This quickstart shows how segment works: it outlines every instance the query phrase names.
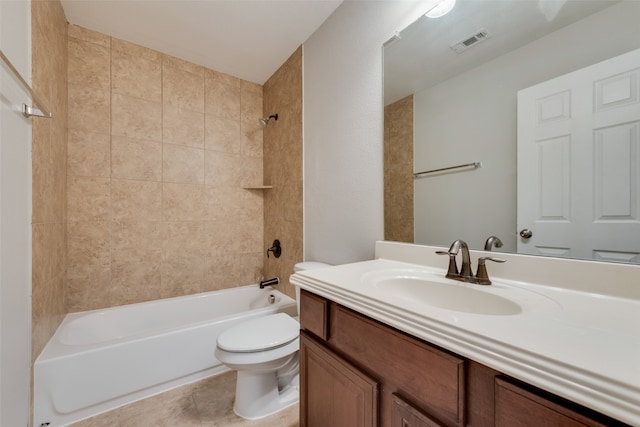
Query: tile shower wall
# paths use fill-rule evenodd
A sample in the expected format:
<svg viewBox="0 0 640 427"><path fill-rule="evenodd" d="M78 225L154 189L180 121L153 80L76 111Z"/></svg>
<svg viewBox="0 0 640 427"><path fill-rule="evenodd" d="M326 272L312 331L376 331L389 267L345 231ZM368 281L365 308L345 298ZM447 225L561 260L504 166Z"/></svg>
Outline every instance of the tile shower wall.
<svg viewBox="0 0 640 427"><path fill-rule="evenodd" d="M68 33L68 113L67 228L68 270L66 286L66 309L72 312L227 288L256 282L262 274L264 249L263 236L263 193L242 189L243 185L262 184L262 130L257 121L262 115L263 95L261 86L71 24Z"/></svg>
<svg viewBox="0 0 640 427"><path fill-rule="evenodd" d="M34 90L43 98L53 114L53 119L33 118L32 123L32 356L34 360L57 328L65 313L63 294L67 263L65 246L67 130L67 23L60 1L31 1L32 23L32 82Z"/></svg>
<svg viewBox="0 0 640 427"><path fill-rule="evenodd" d="M282 290L291 296L295 295L294 287L289 284L289 277L292 273L294 264L303 260L303 219L302 144L302 46L270 77L264 86L264 115L278 113L278 121L270 121L264 132L264 183L273 185L273 189L265 190L265 242L269 247L274 239L280 239L283 249L282 256L277 259L273 257L265 258L265 278L280 277Z"/></svg>
<svg viewBox="0 0 640 427"><path fill-rule="evenodd" d="M384 112L384 214L385 240L408 242L414 242L414 224L413 201L414 182L413 175L413 94L385 107Z"/></svg>

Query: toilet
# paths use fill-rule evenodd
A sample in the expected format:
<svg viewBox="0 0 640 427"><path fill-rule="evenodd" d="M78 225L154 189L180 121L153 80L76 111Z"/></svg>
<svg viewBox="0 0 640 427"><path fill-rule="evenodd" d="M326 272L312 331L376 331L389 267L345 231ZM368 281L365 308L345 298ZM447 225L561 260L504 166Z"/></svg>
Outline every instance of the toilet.
<svg viewBox="0 0 640 427"><path fill-rule="evenodd" d="M299 401L299 332L300 326L297 320L285 313L277 313L244 321L226 330L218 336L215 357L226 366L237 371L237 378L234 411L238 416L248 419L258 419L275 413ZM313 262L303 262L295 265L294 272L328 267L328 264ZM296 288L296 297L299 313L299 288Z"/></svg>

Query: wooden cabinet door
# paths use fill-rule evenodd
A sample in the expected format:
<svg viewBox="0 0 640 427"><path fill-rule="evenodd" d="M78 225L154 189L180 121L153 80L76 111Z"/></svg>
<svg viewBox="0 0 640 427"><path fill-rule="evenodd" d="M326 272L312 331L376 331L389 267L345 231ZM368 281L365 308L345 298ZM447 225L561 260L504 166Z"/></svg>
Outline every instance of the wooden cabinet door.
<svg viewBox="0 0 640 427"><path fill-rule="evenodd" d="M436 421L419 410L398 396L394 394L392 398L392 410L391 427L445 427L445 425Z"/></svg>
<svg viewBox="0 0 640 427"><path fill-rule="evenodd" d="M303 331L300 338L300 380L301 384L300 393L300 427L376 427L378 423L378 383L345 361L317 342Z"/></svg>

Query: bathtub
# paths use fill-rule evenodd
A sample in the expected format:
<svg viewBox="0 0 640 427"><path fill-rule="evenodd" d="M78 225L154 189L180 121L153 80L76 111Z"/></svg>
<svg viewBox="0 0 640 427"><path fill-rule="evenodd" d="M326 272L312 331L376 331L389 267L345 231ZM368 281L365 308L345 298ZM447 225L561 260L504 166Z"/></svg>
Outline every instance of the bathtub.
<svg viewBox="0 0 640 427"><path fill-rule="evenodd" d="M296 315L296 301L280 292L251 285L231 289L83 312L68 314L34 363L34 427L48 422L51 427L63 426L184 384L224 372L228 370L214 356L217 337L224 330L243 320L278 312Z"/></svg>

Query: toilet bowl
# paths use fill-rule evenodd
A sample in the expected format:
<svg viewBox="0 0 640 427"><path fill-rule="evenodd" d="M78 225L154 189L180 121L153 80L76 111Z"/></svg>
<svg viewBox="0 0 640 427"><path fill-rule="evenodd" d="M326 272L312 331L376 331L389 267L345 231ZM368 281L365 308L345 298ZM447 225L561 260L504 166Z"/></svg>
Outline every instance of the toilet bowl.
<svg viewBox="0 0 640 427"><path fill-rule="evenodd" d="M244 321L226 330L219 335L215 352L216 358L226 366L237 371L237 376L234 411L238 416L248 419L258 419L275 413L299 401L299 324L297 320L285 313L277 313ZM328 264L313 262L295 264L294 271L299 271L327 267ZM296 288L296 298L299 303L299 288Z"/></svg>

